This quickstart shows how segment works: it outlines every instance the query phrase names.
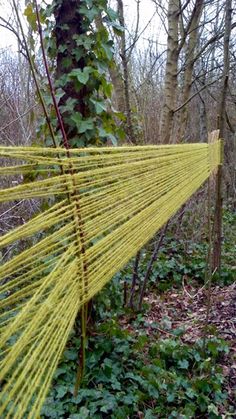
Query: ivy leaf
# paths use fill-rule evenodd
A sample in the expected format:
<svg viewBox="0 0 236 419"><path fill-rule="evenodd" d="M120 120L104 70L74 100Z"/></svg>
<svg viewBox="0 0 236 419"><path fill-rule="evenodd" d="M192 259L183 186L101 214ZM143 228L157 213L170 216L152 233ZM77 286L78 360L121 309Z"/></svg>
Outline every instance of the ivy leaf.
<svg viewBox="0 0 236 419"><path fill-rule="evenodd" d="M74 414L74 418L76 417L76 419L85 419L89 417L89 410L85 407L81 407L79 411L79 414L76 414L76 416Z"/></svg>
<svg viewBox="0 0 236 419"><path fill-rule="evenodd" d="M66 44L60 44L58 48L58 52L63 54L67 49L68 48Z"/></svg>
<svg viewBox="0 0 236 419"><path fill-rule="evenodd" d="M104 138L105 138L109 135L108 134L103 128L99 127L98 128L99 137Z"/></svg>
<svg viewBox="0 0 236 419"><path fill-rule="evenodd" d="M107 14L103 19L103 20L107 25L112 27L115 33L119 36L124 32L124 27L120 25L117 19L118 19L118 15L117 12L110 8L108 8L106 12Z"/></svg>
<svg viewBox="0 0 236 419"><path fill-rule="evenodd" d="M112 91L112 84L108 82L104 79L102 81L102 85L104 93L107 97L111 97Z"/></svg>
<svg viewBox="0 0 236 419"><path fill-rule="evenodd" d="M56 97L57 102L59 102L59 101L65 94L64 90L62 88L58 88L56 91L55 95Z"/></svg>
<svg viewBox="0 0 236 419"><path fill-rule="evenodd" d="M116 137L112 134L108 134L108 137L111 141L113 146L117 146L117 141Z"/></svg>
<svg viewBox="0 0 236 419"><path fill-rule="evenodd" d="M208 405L208 413L213 413L214 415L218 415L219 413L217 406L212 403Z"/></svg>
<svg viewBox="0 0 236 419"><path fill-rule="evenodd" d="M86 119L88 120L81 121L78 132L80 133L84 133L88 130L93 130L94 126L93 119L91 118Z"/></svg>
<svg viewBox="0 0 236 419"><path fill-rule="evenodd" d="M37 30L37 24L36 15L33 9L33 7L31 3L29 3L25 9L24 14L25 15L30 26L33 31L36 32Z"/></svg>
<svg viewBox="0 0 236 419"><path fill-rule="evenodd" d="M100 127L98 127L98 134L100 138L105 138L110 140L111 141L113 146L117 146L117 141L116 137L112 134L107 132L104 128Z"/></svg>
<svg viewBox="0 0 236 419"><path fill-rule="evenodd" d="M71 97L67 99L66 104L60 107L60 109L62 113L66 112L70 112L70 113L74 112L75 104L76 106L77 100ZM80 113L78 112L76 113L74 113L71 117L71 119L75 118L75 121L76 123L82 119L82 117Z"/></svg>
<svg viewBox="0 0 236 419"><path fill-rule="evenodd" d="M83 70L79 69L73 69L70 73L70 77L75 77L81 84L86 85L87 81L88 83L90 73L93 71L92 67L87 66L89 67L84 67L84 69Z"/></svg>
<svg viewBox="0 0 236 419"><path fill-rule="evenodd" d="M88 22L92 22L97 15L99 10L98 9L97 7L93 6L90 8L88 8L84 5L79 8L79 12L85 16L90 21Z"/></svg>
<svg viewBox="0 0 236 419"><path fill-rule="evenodd" d="M172 403L175 399L175 394L174 393L170 393L167 397L167 401L170 403Z"/></svg>
<svg viewBox="0 0 236 419"><path fill-rule="evenodd" d="M156 415L154 415L152 410L150 409L148 409L145 413L145 419L155 419L156 417Z"/></svg>
<svg viewBox="0 0 236 419"><path fill-rule="evenodd" d="M64 57L62 61L62 64L64 68L69 68L71 66L72 62L72 61L71 57Z"/></svg>
<svg viewBox="0 0 236 419"><path fill-rule="evenodd" d="M78 112L74 113L73 115L71 115L70 119L74 122L77 128L79 128L81 124L82 119L82 115ZM66 110L66 106L64 106L63 109L63 111Z"/></svg>
<svg viewBox="0 0 236 419"><path fill-rule="evenodd" d="M76 136L74 136L73 139L71 139L70 143L72 147L82 148L85 147L85 140L83 138Z"/></svg>
<svg viewBox="0 0 236 419"><path fill-rule="evenodd" d="M99 115L104 111L106 111L106 105L104 101L100 100L90 99L90 103L91 101L95 107L95 110L98 115Z"/></svg>
<svg viewBox="0 0 236 419"><path fill-rule="evenodd" d="M92 49L92 46L94 42L94 40L87 35L86 36L80 35L74 35L73 38L76 42L76 44L78 47L81 46L85 49L89 51Z"/></svg>
<svg viewBox="0 0 236 419"><path fill-rule="evenodd" d="M189 398L193 399L196 395L196 393L192 390L194 389L190 388L188 390L187 388L186 394Z"/></svg>
<svg viewBox="0 0 236 419"><path fill-rule="evenodd" d="M65 386L58 386L57 389L57 397L60 399L64 397L67 392L68 388Z"/></svg>
<svg viewBox="0 0 236 419"><path fill-rule="evenodd" d="M111 21L118 19L118 13L113 9L109 7L108 7L106 11L106 12L108 16Z"/></svg>
<svg viewBox="0 0 236 419"><path fill-rule="evenodd" d="M108 59L108 60L112 60L113 56L113 41L109 41L106 43L101 43L102 47L103 48Z"/></svg>
<svg viewBox="0 0 236 419"><path fill-rule="evenodd" d="M79 47L78 47L74 49L72 53L76 60L78 62L84 54L84 52L83 48Z"/></svg>
<svg viewBox="0 0 236 419"><path fill-rule="evenodd" d="M124 28L116 22L115 22L111 24L113 25L112 26L115 34L119 36L121 36L124 31Z"/></svg>
<svg viewBox="0 0 236 419"><path fill-rule="evenodd" d="M104 61L95 60L96 65L99 73L103 75L104 74L106 74L108 70L107 66L104 62Z"/></svg>
<svg viewBox="0 0 236 419"><path fill-rule="evenodd" d="M178 361L178 364L179 368L184 369L188 369L189 365L189 362L185 359Z"/></svg>

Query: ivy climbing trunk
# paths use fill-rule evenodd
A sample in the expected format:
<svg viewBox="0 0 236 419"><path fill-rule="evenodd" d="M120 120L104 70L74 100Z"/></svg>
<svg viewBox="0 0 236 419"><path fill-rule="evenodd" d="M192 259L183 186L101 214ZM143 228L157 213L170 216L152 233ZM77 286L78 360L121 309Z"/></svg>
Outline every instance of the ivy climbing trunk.
<svg viewBox="0 0 236 419"><path fill-rule="evenodd" d="M92 2L87 0L56 0L54 9L55 23L54 31L56 43L55 51L57 88L62 89L58 92L60 96L59 105L62 115L67 135L71 146L79 147L93 145L101 145L109 141L116 145L117 141L116 135L120 135L115 119L115 113L110 104L112 88L107 76L113 63L113 43L107 28L117 27L117 15L107 4L107 0L96 0ZM96 22L101 15L101 25L96 28Z"/></svg>
<svg viewBox="0 0 236 419"><path fill-rule="evenodd" d="M80 1L76 0L56 0L56 3L54 11L55 21L55 34L57 51L56 60L56 78L60 86L63 87L64 94L59 102L59 107L65 106L68 104L68 100L74 99L76 103L74 110L80 113L84 117L88 116L89 110L85 100L87 93L87 88L85 84L83 87L76 88L76 84L71 81L66 81L66 75L77 69L83 70L85 66L85 62L84 57L79 54L76 39L77 41L78 36L85 34L83 23L83 19L79 11L79 7ZM62 112L64 125L68 139L72 139L76 133L76 128L73 129L68 121L69 112Z"/></svg>

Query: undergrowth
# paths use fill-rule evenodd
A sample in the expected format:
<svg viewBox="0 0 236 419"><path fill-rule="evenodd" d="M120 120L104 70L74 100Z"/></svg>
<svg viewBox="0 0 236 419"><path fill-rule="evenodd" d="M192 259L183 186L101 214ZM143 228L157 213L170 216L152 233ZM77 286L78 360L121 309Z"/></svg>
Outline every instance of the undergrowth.
<svg viewBox="0 0 236 419"><path fill-rule="evenodd" d="M86 373L80 390L77 396L73 395L76 370L76 363L78 355L79 340L74 334L71 338L62 360L56 372L51 392L42 410L42 417L79 419L90 418L112 418L116 419L131 418L193 418L198 417L221 418L219 411L227 402L227 395L223 389L223 377L221 369L216 363L229 351L226 342L215 338L208 341L204 350L202 340L191 346L181 343L178 337L159 341L149 340L141 324L136 324L138 332L134 334L120 328L117 319L112 318L101 323L96 329L94 336L90 336L87 352L87 364Z"/></svg>
<svg viewBox="0 0 236 419"><path fill-rule="evenodd" d="M193 344L182 343L181 336L184 332L177 329L164 339L160 339L160 335L154 324L151 336L146 332L144 316L149 304L144 305L142 311L138 314L123 306L123 282L131 283L133 268L133 260L122 272L118 273L93 302L93 310L91 314L94 323L89 326L87 346L86 372L80 389L76 397L73 395L80 343L79 334L73 331L62 359L55 374L51 390L42 410L41 418L67 418L71 419L100 418L122 419L129 418L142 418L146 419L157 418L213 418L234 417L233 407L229 405L224 384L225 377L220 366L229 351L228 343L216 337L207 340L205 346L202 339ZM207 243L200 244L178 240L167 236L159 255L158 260L154 263L149 281L148 290L160 293L171 287L181 286L183 276L195 284L203 284L205 275ZM213 277L217 285L230 284L234 278L234 235L232 227L235 221L235 213L226 210L223 217L225 227L221 278ZM149 249L142 251L142 258L139 270L139 279L141 282L147 266ZM129 319L125 328L122 322L124 317Z"/></svg>

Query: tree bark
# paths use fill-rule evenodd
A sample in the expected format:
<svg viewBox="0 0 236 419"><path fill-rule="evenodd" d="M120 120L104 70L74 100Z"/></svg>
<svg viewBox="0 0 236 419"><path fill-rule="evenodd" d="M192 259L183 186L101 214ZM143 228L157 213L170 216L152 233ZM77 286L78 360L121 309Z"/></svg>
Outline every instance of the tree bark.
<svg viewBox="0 0 236 419"><path fill-rule="evenodd" d="M198 38L198 32L199 22L201 17L204 1L205 0L196 0L194 8L192 14L191 23L189 31L189 38L188 42L186 46L186 55L184 77L183 86L182 103L187 102L190 96L191 91L193 71L194 65L195 60L194 59ZM182 108L180 119L180 129L179 140L182 141L185 139L187 122L188 120L188 104Z"/></svg>
<svg viewBox="0 0 236 419"><path fill-rule="evenodd" d="M225 139L226 135L226 100L228 88L229 73L230 65L229 51L230 43L231 28L232 18L232 0L225 0L225 24L224 47L224 65L223 74L222 89L222 93L219 106L219 123L220 137ZM216 205L214 225L215 225L214 237L213 250L213 270L217 269L220 273L221 263L221 253L222 231L222 204L223 200L222 193L222 180L223 174L222 167L220 164L218 171L216 182Z"/></svg>
<svg viewBox="0 0 236 419"><path fill-rule="evenodd" d="M121 33L121 51L120 53L123 70L124 90L125 101L125 105L126 125L127 125L126 130L127 137L130 142L135 144L136 142L133 130L132 119L131 107L130 100L130 89L129 82L128 61L127 54L126 41L125 30ZM123 0L117 0L118 12L120 25L125 29L125 25L124 14Z"/></svg>
<svg viewBox="0 0 236 419"><path fill-rule="evenodd" d="M55 29L56 45L58 51L56 61L56 79L59 80L64 75L69 73L74 69L83 69L85 65L84 59L82 56L78 61L75 54L76 48L76 40L74 39L75 35L79 35L84 34L83 24L81 16L78 11L80 0L56 0L56 5L54 13L56 22ZM64 95L59 102L59 107L66 104L66 101L70 98L76 99L76 104L75 111L80 112L83 117L87 116L89 111L84 99L86 96L86 85L78 91L72 82L63 85ZM64 112L63 117L63 121L68 139L73 138L76 133L71 128L66 122L67 115Z"/></svg>
<svg viewBox="0 0 236 419"><path fill-rule="evenodd" d="M119 68L117 63L114 60L113 66L109 66L109 73L111 81L113 86L114 92L114 100L116 108L117 111L122 113L125 114L126 110L125 100L124 89L124 82ZM98 15L95 20L95 23L98 30L102 28L104 28L104 24L103 24L101 15Z"/></svg>
<svg viewBox="0 0 236 419"><path fill-rule="evenodd" d="M201 96L200 99L200 111L199 109L200 115L199 114L200 124L200 142L206 142L207 134L208 131L207 126L207 118L206 107L204 99Z"/></svg>
<svg viewBox="0 0 236 419"><path fill-rule="evenodd" d="M164 99L164 103L161 121L160 132L161 142L166 144L170 142L173 124L174 113L177 91L177 84L178 62L179 53L178 44L179 24L180 4L179 0L169 0L168 13L168 29L167 52L167 58L165 76Z"/></svg>

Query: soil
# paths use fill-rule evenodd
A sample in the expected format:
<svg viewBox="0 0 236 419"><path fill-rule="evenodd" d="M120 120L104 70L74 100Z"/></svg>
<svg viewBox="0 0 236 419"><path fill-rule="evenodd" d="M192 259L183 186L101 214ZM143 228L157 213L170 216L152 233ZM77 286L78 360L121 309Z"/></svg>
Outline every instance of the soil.
<svg viewBox="0 0 236 419"><path fill-rule="evenodd" d="M147 333L151 335L153 332L152 323L159 324L158 331L163 339L166 336L170 337L175 329L183 329L184 332L181 338L185 343L193 343L204 336L206 332L208 337L215 336L222 338L229 344L230 350L229 354L224 359L222 367L226 380L226 388L230 404L236 408L236 283L229 286L222 287L216 286L210 289L210 306L208 322L206 322L208 301L209 296L208 291L204 288L197 289L184 283L181 290L173 290L166 292L160 296L152 294L145 299L151 306L145 317L145 323L147 327Z"/></svg>

